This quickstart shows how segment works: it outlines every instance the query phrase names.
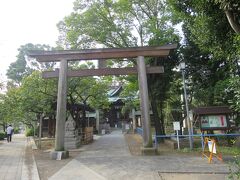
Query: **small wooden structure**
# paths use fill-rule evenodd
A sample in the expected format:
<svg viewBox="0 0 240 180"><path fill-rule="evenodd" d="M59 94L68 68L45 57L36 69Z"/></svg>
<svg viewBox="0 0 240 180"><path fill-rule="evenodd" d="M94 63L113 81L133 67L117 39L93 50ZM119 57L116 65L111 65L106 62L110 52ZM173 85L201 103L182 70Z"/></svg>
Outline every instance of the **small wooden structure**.
<svg viewBox="0 0 240 180"><path fill-rule="evenodd" d="M193 110L193 113L195 117L195 121L196 121L199 123L201 131L218 130L228 130L230 129L229 116L234 112L227 106L212 106L210 107L199 107Z"/></svg>
<svg viewBox="0 0 240 180"><path fill-rule="evenodd" d="M93 127L86 127L83 132L82 135L81 144L88 144L93 141Z"/></svg>
<svg viewBox="0 0 240 180"><path fill-rule="evenodd" d="M232 129L230 122L230 116L232 116L234 112L227 106L213 106L209 107L200 107L193 110L193 113L195 117L195 121L199 123L200 129L203 135L206 130L208 135L210 133L209 137L205 137L203 146L202 156L205 156L208 160L209 163L211 163L214 156L215 157L219 160L222 161L222 155L219 150L219 147L217 147L217 140L211 136L215 130L219 130L227 132Z"/></svg>

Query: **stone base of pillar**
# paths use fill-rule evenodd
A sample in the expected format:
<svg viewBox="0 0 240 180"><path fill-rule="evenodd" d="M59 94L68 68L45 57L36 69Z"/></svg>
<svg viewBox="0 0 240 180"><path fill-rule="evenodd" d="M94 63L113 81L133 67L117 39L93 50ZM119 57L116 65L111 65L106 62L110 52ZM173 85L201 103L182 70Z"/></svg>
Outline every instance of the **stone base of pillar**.
<svg viewBox="0 0 240 180"><path fill-rule="evenodd" d="M76 149L80 147L81 141L81 136L77 136L73 137L69 136L65 136L64 143L64 149L67 150Z"/></svg>
<svg viewBox="0 0 240 180"><path fill-rule="evenodd" d="M142 147L141 150L141 154L144 155L158 155L158 153L157 148L153 147Z"/></svg>
<svg viewBox="0 0 240 180"><path fill-rule="evenodd" d="M69 151L51 151L50 154L50 159L55 160L60 160L64 159L69 158Z"/></svg>

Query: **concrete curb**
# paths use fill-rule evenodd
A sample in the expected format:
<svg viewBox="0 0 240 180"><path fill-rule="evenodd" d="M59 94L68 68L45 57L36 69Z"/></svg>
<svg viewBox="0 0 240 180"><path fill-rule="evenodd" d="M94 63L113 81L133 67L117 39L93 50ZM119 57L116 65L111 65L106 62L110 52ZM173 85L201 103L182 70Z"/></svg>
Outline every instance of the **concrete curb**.
<svg viewBox="0 0 240 180"><path fill-rule="evenodd" d="M30 137L28 138L30 138L30 142L31 144L32 150L37 150L38 149L34 140L32 136Z"/></svg>
<svg viewBox="0 0 240 180"><path fill-rule="evenodd" d="M24 163L23 161L22 170L21 180L40 180L39 174L36 163L34 156L32 150L33 152L33 146L32 142L34 142L32 138L31 137L27 137L25 148ZM27 149L30 148L29 150Z"/></svg>

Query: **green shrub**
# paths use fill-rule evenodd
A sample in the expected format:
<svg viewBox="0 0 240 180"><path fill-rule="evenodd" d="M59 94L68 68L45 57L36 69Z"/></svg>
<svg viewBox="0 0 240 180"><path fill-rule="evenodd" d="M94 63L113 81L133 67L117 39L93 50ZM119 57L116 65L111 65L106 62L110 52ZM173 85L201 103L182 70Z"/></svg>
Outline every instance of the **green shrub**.
<svg viewBox="0 0 240 180"><path fill-rule="evenodd" d="M19 132L19 127L15 127L14 130L14 134L18 134Z"/></svg>
<svg viewBox="0 0 240 180"><path fill-rule="evenodd" d="M233 161L229 168L230 169L230 173L228 177L230 180L239 180L240 178L240 156L235 156L234 163Z"/></svg>
<svg viewBox="0 0 240 180"><path fill-rule="evenodd" d="M6 139L6 133L4 132L0 132L0 140L4 140L5 137Z"/></svg>
<svg viewBox="0 0 240 180"><path fill-rule="evenodd" d="M33 128L29 129L26 129L25 134L27 136L33 136L34 132Z"/></svg>

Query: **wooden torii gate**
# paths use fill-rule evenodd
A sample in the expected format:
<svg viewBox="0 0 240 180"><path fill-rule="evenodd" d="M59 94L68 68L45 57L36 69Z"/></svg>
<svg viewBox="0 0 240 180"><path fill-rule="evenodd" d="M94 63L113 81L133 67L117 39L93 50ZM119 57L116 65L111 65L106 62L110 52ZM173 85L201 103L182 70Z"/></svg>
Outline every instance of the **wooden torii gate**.
<svg viewBox="0 0 240 180"><path fill-rule="evenodd" d="M108 75L119 75L134 74L138 74L140 96L141 114L142 123L143 129L143 144L144 148L152 148L152 137L150 128L149 101L147 83L147 78L146 73L163 73L163 67L150 67L146 68L144 60L144 57L168 57L170 50L174 49L178 46L175 44L167 45L155 47L145 47L123 48L112 48L94 49L78 50L48 51L30 51L29 56L37 59L38 62L53 62L60 61L60 67L59 71L53 71L43 72L43 77L46 78L59 77L58 86L57 107L55 145L55 152L64 151L65 122L66 120L66 107L67 85L67 77L99 76ZM123 68L108 68L94 69L76 70L74 71L68 70L68 61L93 60L111 59L114 58L137 58L137 68L133 67Z"/></svg>

